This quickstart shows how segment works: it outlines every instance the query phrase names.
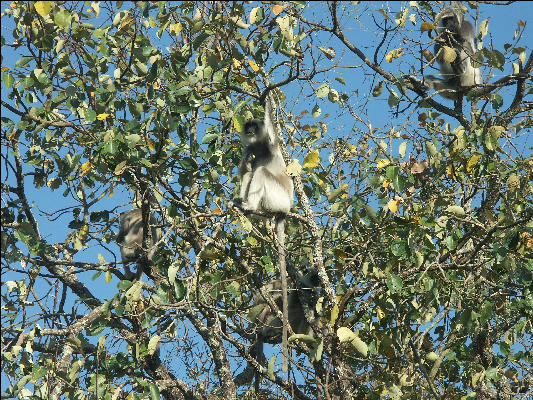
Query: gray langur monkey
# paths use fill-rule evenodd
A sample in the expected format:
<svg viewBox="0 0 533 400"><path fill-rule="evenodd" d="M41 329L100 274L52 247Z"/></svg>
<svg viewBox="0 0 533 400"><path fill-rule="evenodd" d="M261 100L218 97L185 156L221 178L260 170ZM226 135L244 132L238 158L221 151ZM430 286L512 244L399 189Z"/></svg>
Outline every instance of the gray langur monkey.
<svg viewBox="0 0 533 400"><path fill-rule="evenodd" d="M242 158L238 169L241 182L240 197L233 202L238 207L247 211L266 211L276 214L276 235L279 243L278 248L278 258L282 287L283 307L282 309L285 323L283 325L283 361L282 368L283 372L287 372L287 326L288 322L286 273L285 258L285 215L289 212L293 199L293 182L286 172L286 165L282 155L277 135L274 129L272 99L267 95L265 105L265 116L263 121L257 119L246 122L240 138L244 149Z"/></svg>
<svg viewBox="0 0 533 400"><path fill-rule="evenodd" d="M459 90L463 87L468 87L483 83L480 69L473 67L471 61L472 57L475 52L474 35L473 27L470 21L466 20L463 14L450 7L445 9L437 15L435 22L437 26L438 36L434 49L443 79L431 75L426 78L426 82L430 89L441 91L439 94L448 99L457 100L460 95ZM452 48L455 52L456 56L453 62L445 61L444 46Z"/></svg>
<svg viewBox="0 0 533 400"><path fill-rule="evenodd" d="M237 206L248 211L265 211L286 214L290 209L293 197L293 182L286 172L286 167L272 121L272 108L267 98L265 108L265 121L255 119L245 123L241 138L241 142L244 148L243 156L238 168L241 181L240 197L235 202Z"/></svg>
<svg viewBox="0 0 533 400"><path fill-rule="evenodd" d="M144 232L143 228L142 213L142 209L133 209L120 214L120 229L115 241L120 247L122 262L127 264L138 260L141 255L141 251L143 244L143 236ZM147 259L151 261L157 249L156 244L161 239L161 229L156 226L157 221L153 214L150 212L149 224L151 232L150 246L147 250Z"/></svg>
<svg viewBox="0 0 533 400"><path fill-rule="evenodd" d="M252 306L249 312L250 321L255 329L255 342L249 354L253 357L261 364L265 361L263 350L264 343L277 344L282 342L283 323L278 316L277 310L273 310L266 299L260 291L256 290L252 297ZM307 274L299 276L300 288L291 290L287 297L288 311L288 320L292 330L296 334L305 334L312 335L312 330L306 318L298 290L309 290L314 291L307 296L310 300L309 308L314 309L317 299L315 291L319 284L319 279L316 270L313 270ZM281 309L283 305L282 287L282 283L281 279L277 279L263 285L263 293L269 294L276 307ZM248 364L245 370L238 375L235 379L236 384L240 386L250 383L254 375L254 370L252 365ZM256 385L260 384L257 377Z"/></svg>

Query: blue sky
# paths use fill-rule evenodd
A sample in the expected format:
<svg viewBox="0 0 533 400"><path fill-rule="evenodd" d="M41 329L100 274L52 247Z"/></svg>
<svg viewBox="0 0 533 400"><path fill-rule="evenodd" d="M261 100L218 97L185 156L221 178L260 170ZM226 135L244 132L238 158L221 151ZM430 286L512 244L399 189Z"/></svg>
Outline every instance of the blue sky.
<svg viewBox="0 0 533 400"><path fill-rule="evenodd" d="M360 60L339 46L336 41L321 37L324 47L332 46L338 54L343 54L343 60L330 76L338 75L345 78L347 86L331 80L330 84L338 90L352 94L361 88L360 97L353 96L349 101L355 108L365 104L366 114L360 116L376 127L394 126L403 122L403 117L396 119L387 104L387 96L383 95L379 98L367 97L364 91L373 78L369 73L368 68L351 68L361 64ZM520 18L528 23L521 41L523 46L533 43L531 21L527 21L533 14L533 1L513 3L507 6L480 5L480 20L490 19L489 33L484 42L503 52L504 43L513 43L513 33ZM338 137L357 124L347 113L340 114L337 108L325 102L320 102L308 92L309 97L300 100L293 110L293 103L287 102L287 110L298 113L305 109L311 110L315 104L320 104L324 114L330 113L330 117L323 117L328 125L328 134L333 138ZM346 32L370 58L378 41L377 37L380 33L373 22L369 11L359 19L354 19L353 27ZM28 194L35 210L50 211L73 203L71 199L62 197L62 188L53 192L46 186L38 190L33 189L31 179L26 182ZM49 221L37 211L41 232L51 243L62 241L70 230L66 227L72 216L68 213L54 221ZM92 272L79 274L79 278L86 283L96 296L104 300L116 291L115 286L117 282L114 278L110 284L104 283L103 276L91 282ZM108 252L100 247L93 246L80 252L76 256L77 261L97 262L99 253L103 254L107 261L112 260L113 254L119 255L118 246L109 243ZM123 188L116 188L114 197L105 199L98 205L103 209L110 209L120 204L125 204L122 211L131 207L127 204L132 197L132 193ZM369 5L361 5L374 11L378 8L389 10L388 14L392 17L408 3L396 2L374 2ZM12 68L21 55L6 47L2 47L2 67ZM12 19L4 16L1 21L2 33L7 43L11 42ZM405 68L402 72L407 73L407 64L382 62L383 67L394 74L398 68ZM324 14L324 4L317 2L311 6L309 12L318 15ZM518 144L524 151L533 144L530 135L525 137ZM510 66L506 66L506 72L496 70L490 79L494 81L510 71ZM1 98L10 104L4 84L2 83ZM17 121L17 117L3 108L2 115ZM19 279L14 273L2 277L2 281ZM1 1L1 11L9 7L10 2ZM293 156L303 162L303 156L294 150ZM419 31L419 21L418 26L406 25L415 32ZM486 80L489 69L482 69ZM2 183L6 177L2 170ZM2 374L2 386L6 382ZM379 57L383 57L387 52L382 52ZM2 294L7 290L2 285ZM506 94L513 94L510 88ZM388 50L394 48L393 42ZM449 106L451 102L443 100ZM529 47L527 54L531 51Z"/></svg>

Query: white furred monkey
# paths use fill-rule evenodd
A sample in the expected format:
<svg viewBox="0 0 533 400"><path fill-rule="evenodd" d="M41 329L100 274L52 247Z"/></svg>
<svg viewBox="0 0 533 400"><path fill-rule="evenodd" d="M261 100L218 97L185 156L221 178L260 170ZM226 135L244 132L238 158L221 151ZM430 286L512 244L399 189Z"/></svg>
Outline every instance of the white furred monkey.
<svg viewBox="0 0 533 400"><path fill-rule="evenodd" d="M246 122L240 139L243 146L243 156L238 168L241 181L240 197L233 203L238 207L246 211L264 211L276 214L276 235L279 243L278 248L278 261L282 286L283 312L283 322L282 345L283 360L282 369L286 373L288 369L287 343L288 315L287 286L287 277L285 259L285 215L289 212L293 199L293 182L286 172L286 165L282 155L273 120L273 112L271 95L267 95L265 103L265 116L263 121L257 119Z"/></svg>
<svg viewBox="0 0 533 400"><path fill-rule="evenodd" d="M240 198L234 203L245 211L266 211L274 213L287 213L290 209L293 198L293 182L286 172L286 167L272 121L272 108L267 97L265 108L265 121L255 119L245 123L241 138L241 142L244 148L242 160L239 165L239 175L241 180Z"/></svg>
<svg viewBox="0 0 533 400"><path fill-rule="evenodd" d="M438 37L434 49L443 79L431 75L425 78L430 89L441 91L439 94L448 99L457 100L460 94L458 90L463 87L468 87L483 83L480 68L474 68L471 62L471 58L475 52L474 35L473 26L469 21L465 19L463 14L450 7L445 9L437 15L435 22L438 28ZM444 46L454 49L456 56L452 63L445 60L445 52Z"/></svg>

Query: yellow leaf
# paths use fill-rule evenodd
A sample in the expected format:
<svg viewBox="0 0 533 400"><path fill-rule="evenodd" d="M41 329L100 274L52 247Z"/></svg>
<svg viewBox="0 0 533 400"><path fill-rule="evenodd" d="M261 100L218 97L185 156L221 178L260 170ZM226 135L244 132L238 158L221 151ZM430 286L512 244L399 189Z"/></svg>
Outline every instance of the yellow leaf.
<svg viewBox="0 0 533 400"><path fill-rule="evenodd" d="M319 164L319 153L315 150L313 150L304 158L303 167L308 168L314 168L318 166Z"/></svg>
<svg viewBox="0 0 533 400"><path fill-rule="evenodd" d="M385 317L385 313L381 309L380 307L376 307L376 315L378 319L379 320L383 319Z"/></svg>
<svg viewBox="0 0 533 400"><path fill-rule="evenodd" d="M97 115L97 119L101 121L107 118L110 114L108 113L102 113Z"/></svg>
<svg viewBox="0 0 533 400"><path fill-rule="evenodd" d="M250 11L249 20L251 24L254 24L256 22L257 18L257 12L259 11L259 7L255 7Z"/></svg>
<svg viewBox="0 0 533 400"><path fill-rule="evenodd" d="M401 202L400 200L396 198L391 198L393 199L390 199L387 206L391 212L396 213L398 212L400 203Z"/></svg>
<svg viewBox="0 0 533 400"><path fill-rule="evenodd" d="M356 336L351 342L352 346L363 356L366 357L368 354L368 347L360 338Z"/></svg>
<svg viewBox="0 0 533 400"><path fill-rule="evenodd" d="M443 58L445 62L451 63L456 59L457 55L456 51L452 48L448 46L443 46L442 48L443 54Z"/></svg>
<svg viewBox="0 0 533 400"><path fill-rule="evenodd" d="M390 161L387 159L382 159L378 161L377 166L379 168L383 168L390 164Z"/></svg>
<svg viewBox="0 0 533 400"><path fill-rule="evenodd" d="M331 60L336 57L335 56L336 54L334 49L330 47L328 49L319 46L318 49L330 60Z"/></svg>
<svg viewBox="0 0 533 400"><path fill-rule="evenodd" d="M330 313L331 318L330 319L331 325L334 325L339 313L339 309L337 305L336 305L332 307L331 314Z"/></svg>
<svg viewBox="0 0 533 400"><path fill-rule="evenodd" d="M273 13L277 16L278 15L286 8L286 6L276 5L274 5L272 9Z"/></svg>
<svg viewBox="0 0 533 400"><path fill-rule="evenodd" d="M386 188L384 189L388 188L388 187L391 183L392 181L389 179L385 179L382 184L383 188Z"/></svg>
<svg viewBox="0 0 533 400"><path fill-rule="evenodd" d="M482 155L476 154L470 158L470 159L467 164L467 166L466 168L467 172L470 172L478 162L480 160L481 156Z"/></svg>
<svg viewBox="0 0 533 400"><path fill-rule="evenodd" d="M356 338L356 334L350 329L346 327L341 327L337 329L337 336L339 339L340 343L350 342L354 339Z"/></svg>
<svg viewBox="0 0 533 400"><path fill-rule="evenodd" d="M44 17L48 15L50 11L52 6L52 2L50 1L37 1L35 4L35 8L38 13L43 17Z"/></svg>
<svg viewBox="0 0 533 400"><path fill-rule="evenodd" d="M150 151L155 151L155 144L153 140L149 139L147 142L148 147Z"/></svg>
<svg viewBox="0 0 533 400"><path fill-rule="evenodd" d="M1 67L0 71L3 72L4 72L10 69L10 67L2 66L4 67Z"/></svg>
<svg viewBox="0 0 533 400"><path fill-rule="evenodd" d="M181 23L174 23L169 25L169 32L174 35L177 36L182 31L183 27Z"/></svg>
<svg viewBox="0 0 533 400"><path fill-rule="evenodd" d="M248 61L250 66L254 72L260 71L258 70L260 69L256 62L253 62L255 61L249 59Z"/></svg>
<svg viewBox="0 0 533 400"><path fill-rule="evenodd" d="M110 283L112 279L112 275L111 275L110 271L106 271L105 276L105 281L106 283Z"/></svg>
<svg viewBox="0 0 533 400"><path fill-rule="evenodd" d="M99 2L93 2L92 4L91 2L91 7L94 12L96 17L98 17L99 16L100 6Z"/></svg>
<svg viewBox="0 0 533 400"><path fill-rule="evenodd" d="M397 49L394 49L389 52L386 56L385 58L387 62L391 63L394 60L404 55L403 49L401 48Z"/></svg>
<svg viewBox="0 0 533 400"><path fill-rule="evenodd" d="M250 24L246 24L240 17L236 16L232 17L229 18L240 28L243 29L248 29L250 26Z"/></svg>
<svg viewBox="0 0 533 400"><path fill-rule="evenodd" d="M423 32L434 29L435 31L436 29L435 25L428 22L423 22L421 26L421 32Z"/></svg>
<svg viewBox="0 0 533 400"><path fill-rule="evenodd" d="M341 197L345 199L346 197L347 199L348 184L344 184L343 183L342 188L344 192L341 196Z"/></svg>
<svg viewBox="0 0 533 400"><path fill-rule="evenodd" d="M293 159L287 166L286 171L289 176L297 176L301 175L302 171L302 167L297 159Z"/></svg>
<svg viewBox="0 0 533 400"><path fill-rule="evenodd" d="M93 165L89 160L81 165L81 171L80 177L82 177L85 175L92 169Z"/></svg>
<svg viewBox="0 0 533 400"><path fill-rule="evenodd" d="M390 21L391 20L383 9L382 9L377 10L388 20Z"/></svg>
<svg viewBox="0 0 533 400"><path fill-rule="evenodd" d="M323 133L323 134L327 134L327 125L323 122L321 120L320 125L321 129ZM354 146L350 144L350 146L354 147Z"/></svg>
<svg viewBox="0 0 533 400"><path fill-rule="evenodd" d="M448 165L446 168L446 173L451 176L454 177L455 175L454 170L452 165Z"/></svg>
<svg viewBox="0 0 533 400"><path fill-rule="evenodd" d="M234 127L237 132L241 133L243 130L242 118L232 117Z"/></svg>
<svg viewBox="0 0 533 400"><path fill-rule="evenodd" d="M242 68L242 64L239 60L235 59L233 59L233 66L236 70L240 70Z"/></svg>
<svg viewBox="0 0 533 400"><path fill-rule="evenodd" d="M88 225L85 225L81 227L79 232L79 236L81 240L85 240L87 238L89 229Z"/></svg>
<svg viewBox="0 0 533 400"><path fill-rule="evenodd" d="M435 57L433 55L429 50L425 49L424 49L421 53L424 58L429 62Z"/></svg>

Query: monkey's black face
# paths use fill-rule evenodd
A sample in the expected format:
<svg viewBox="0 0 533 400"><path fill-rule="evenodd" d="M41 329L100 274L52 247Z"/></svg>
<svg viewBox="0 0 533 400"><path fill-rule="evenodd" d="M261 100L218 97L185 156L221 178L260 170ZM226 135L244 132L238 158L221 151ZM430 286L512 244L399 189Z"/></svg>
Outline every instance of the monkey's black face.
<svg viewBox="0 0 533 400"><path fill-rule="evenodd" d="M458 30L458 17L455 15L449 15L442 17L440 20L439 26L444 29L448 30L452 32L457 32Z"/></svg>
<svg viewBox="0 0 533 400"><path fill-rule="evenodd" d="M264 127L264 123L262 121L258 120L253 120L245 123L244 128L244 134L249 137L256 135L259 135L262 131Z"/></svg>

